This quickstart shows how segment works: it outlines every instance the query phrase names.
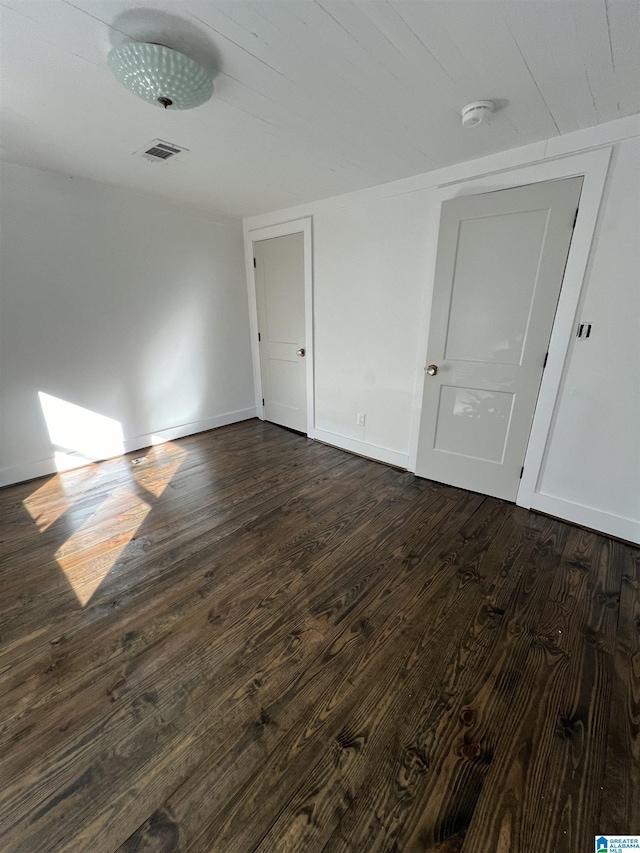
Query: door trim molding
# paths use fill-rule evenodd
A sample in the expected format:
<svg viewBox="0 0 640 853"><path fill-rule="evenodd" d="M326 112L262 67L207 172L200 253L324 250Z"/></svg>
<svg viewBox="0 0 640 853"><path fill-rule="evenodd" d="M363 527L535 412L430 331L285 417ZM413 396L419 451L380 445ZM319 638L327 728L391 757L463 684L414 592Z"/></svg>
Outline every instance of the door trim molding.
<svg viewBox="0 0 640 853"><path fill-rule="evenodd" d="M441 206L443 202L459 196L485 193L534 183L580 176L584 178L577 219L571 243L549 346L549 355L540 388L524 463L524 472L516 499L518 505L527 508L536 508L538 483L544 461L556 403L560 389L596 225L613 146L607 147L515 168L505 172L463 180L433 189L430 226L428 235L429 271L425 293L420 334L420 359L416 376L408 469L415 473L424 381L423 367L426 363L427 342L433 292Z"/></svg>
<svg viewBox="0 0 640 853"><path fill-rule="evenodd" d="M313 296L312 221L311 216L259 228L249 228L244 224L244 241L248 299L256 409L257 417L264 421L264 416L262 382L258 341L258 324L254 266L254 242L299 233L303 233L305 310L305 355L307 402L307 436L314 438L315 428L314 358L313 323Z"/></svg>

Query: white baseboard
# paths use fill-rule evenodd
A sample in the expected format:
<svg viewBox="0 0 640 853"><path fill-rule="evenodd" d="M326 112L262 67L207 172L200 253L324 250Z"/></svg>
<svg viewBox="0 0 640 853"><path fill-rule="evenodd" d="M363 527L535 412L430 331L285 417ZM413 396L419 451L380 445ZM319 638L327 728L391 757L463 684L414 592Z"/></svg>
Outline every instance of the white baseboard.
<svg viewBox="0 0 640 853"><path fill-rule="evenodd" d="M614 515L594 508L578 504L552 496L535 492L531 502L531 508L570 522L634 543L640 544L640 523L631 519Z"/></svg>
<svg viewBox="0 0 640 853"><path fill-rule="evenodd" d="M124 440L125 454L151 445L173 440L256 417L256 411L255 407L245 409L214 416L190 423L189 423Z"/></svg>
<svg viewBox="0 0 640 853"><path fill-rule="evenodd" d="M124 449L123 453L129 453L144 448L209 430L256 417L256 407L225 413L174 427L125 439L123 443ZM55 475L59 472L55 457L1 469L0 473L0 487L22 482L44 476ZM69 468L80 467L102 459L89 460L80 454L71 452L64 455L68 458ZM73 464L75 458L78 464Z"/></svg>
<svg viewBox="0 0 640 853"><path fill-rule="evenodd" d="M308 431L308 437L353 453L400 468L406 469L408 465L408 454L392 450L373 444L361 441L323 430L314 429Z"/></svg>
<svg viewBox="0 0 640 853"><path fill-rule="evenodd" d="M7 468L0 469L0 487L22 482L57 473L57 468L54 458L25 463Z"/></svg>

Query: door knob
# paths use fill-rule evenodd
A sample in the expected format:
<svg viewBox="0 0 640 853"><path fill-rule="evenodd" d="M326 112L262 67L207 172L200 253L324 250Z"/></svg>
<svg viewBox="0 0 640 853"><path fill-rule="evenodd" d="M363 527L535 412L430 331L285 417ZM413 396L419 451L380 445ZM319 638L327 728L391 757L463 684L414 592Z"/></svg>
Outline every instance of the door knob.
<svg viewBox="0 0 640 853"><path fill-rule="evenodd" d="M437 374L438 370L438 369L437 365L431 364L425 368L426 373L431 376L435 376Z"/></svg>
<svg viewBox="0 0 640 853"><path fill-rule="evenodd" d="M305 349L303 348L301 348L296 351L296 355L303 357L305 356Z"/></svg>

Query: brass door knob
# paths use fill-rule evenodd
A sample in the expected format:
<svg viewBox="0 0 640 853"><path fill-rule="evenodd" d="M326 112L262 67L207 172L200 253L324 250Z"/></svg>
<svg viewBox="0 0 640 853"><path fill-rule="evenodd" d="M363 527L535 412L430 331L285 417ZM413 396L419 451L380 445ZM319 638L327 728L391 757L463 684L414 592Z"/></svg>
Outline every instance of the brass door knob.
<svg viewBox="0 0 640 853"><path fill-rule="evenodd" d="M435 376L437 374L438 370L438 369L437 365L431 364L425 368L426 373L431 376Z"/></svg>

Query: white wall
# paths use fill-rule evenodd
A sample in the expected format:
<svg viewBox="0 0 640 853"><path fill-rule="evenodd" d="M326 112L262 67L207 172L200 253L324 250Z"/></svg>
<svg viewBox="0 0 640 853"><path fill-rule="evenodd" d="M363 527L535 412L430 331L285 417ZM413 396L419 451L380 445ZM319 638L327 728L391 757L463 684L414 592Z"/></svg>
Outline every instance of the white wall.
<svg viewBox="0 0 640 853"><path fill-rule="evenodd" d="M577 520L576 511L588 526L597 526L603 519L591 515L591 510L611 516L607 523L613 528L615 518L640 523L640 140L636 138L619 143L614 148L578 314L579 320L593 324L589 340L572 339L560 398L557 404L546 456L537 489L542 498L535 501L540 509Z"/></svg>
<svg viewBox="0 0 640 853"><path fill-rule="evenodd" d="M244 220L248 240L252 229L306 216L313 216L314 329L315 345L315 423L310 435L374 458L406 466L417 419L412 414L414 388L422 385L422 354L426 348L419 329L430 306L436 187L608 144L615 146L582 297L581 316L594 323L593 339L571 347L560 397L549 437L545 464L538 490L554 497L552 513L635 541L640 525L640 434L638 412L640 389L638 346L638 289L640 285L638 199L640 122L634 117L387 185ZM356 427L356 413L366 411L366 427Z"/></svg>
<svg viewBox="0 0 640 853"><path fill-rule="evenodd" d="M125 451L148 445L150 435L172 438L255 415L241 224L98 183L4 163L0 173L0 395L1 407L0 484L55 471L54 452L85 451L52 442L39 397L39 391L110 419L121 425Z"/></svg>
<svg viewBox="0 0 640 853"><path fill-rule="evenodd" d="M314 266L315 427L324 433L323 439L331 441L341 437L359 441L366 445L365 454L406 466L406 458L409 448L420 318L427 250L424 238L428 215L428 198L424 191L329 212L320 212L313 217ZM358 411L366 414L364 427L356 425Z"/></svg>

